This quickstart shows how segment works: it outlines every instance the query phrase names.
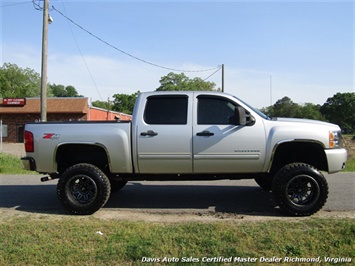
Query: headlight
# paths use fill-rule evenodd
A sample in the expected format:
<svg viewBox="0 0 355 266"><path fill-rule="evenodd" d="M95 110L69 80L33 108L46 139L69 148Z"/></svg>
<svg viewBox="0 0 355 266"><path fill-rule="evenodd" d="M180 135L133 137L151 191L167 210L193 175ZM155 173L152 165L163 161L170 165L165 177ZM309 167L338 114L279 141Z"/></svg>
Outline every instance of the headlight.
<svg viewBox="0 0 355 266"><path fill-rule="evenodd" d="M341 131L330 131L329 134L329 148L342 148L343 143L343 139L342 136Z"/></svg>

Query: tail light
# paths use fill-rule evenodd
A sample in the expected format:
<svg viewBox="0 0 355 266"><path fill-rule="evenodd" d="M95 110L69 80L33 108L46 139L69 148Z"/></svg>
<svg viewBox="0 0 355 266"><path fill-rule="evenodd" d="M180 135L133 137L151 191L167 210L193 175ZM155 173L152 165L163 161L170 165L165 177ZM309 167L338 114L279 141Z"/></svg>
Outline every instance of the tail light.
<svg viewBox="0 0 355 266"><path fill-rule="evenodd" d="M33 133L29 131L25 131L24 138L25 136L25 151L28 152L34 152L34 142Z"/></svg>

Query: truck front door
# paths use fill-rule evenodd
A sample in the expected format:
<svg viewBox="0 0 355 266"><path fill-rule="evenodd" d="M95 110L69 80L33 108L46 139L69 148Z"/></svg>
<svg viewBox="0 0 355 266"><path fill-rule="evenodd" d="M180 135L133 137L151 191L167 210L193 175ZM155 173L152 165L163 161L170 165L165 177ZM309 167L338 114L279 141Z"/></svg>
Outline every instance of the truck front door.
<svg viewBox="0 0 355 266"><path fill-rule="evenodd" d="M225 97L209 95L201 95L197 97L197 106L195 106L195 116L197 118L193 126L193 146L194 160L193 164L195 173L237 173L260 172L263 166L265 154L265 132L263 123L260 118L247 125L236 125L235 109L239 106L237 103Z"/></svg>
<svg viewBox="0 0 355 266"><path fill-rule="evenodd" d="M136 135L139 173L167 173L171 174L188 173L192 173L192 114L188 115L188 110L192 110L188 95L155 95L147 97L147 99L143 115L143 119L139 122Z"/></svg>

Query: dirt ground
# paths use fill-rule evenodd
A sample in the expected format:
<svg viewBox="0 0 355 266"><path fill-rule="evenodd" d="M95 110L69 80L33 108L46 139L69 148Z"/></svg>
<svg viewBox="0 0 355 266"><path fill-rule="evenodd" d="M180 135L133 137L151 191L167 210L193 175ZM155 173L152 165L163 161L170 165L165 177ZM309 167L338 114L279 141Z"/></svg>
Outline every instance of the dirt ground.
<svg viewBox="0 0 355 266"><path fill-rule="evenodd" d="M63 213L63 214L26 212L20 211L15 208L0 208L0 222L4 222L19 218L24 218L32 220L61 220L73 217L76 219L88 219L93 218L101 220L134 221L139 221L157 223L173 223L196 222L202 223L225 222L237 223L252 222L283 221L302 221L306 219L318 218L323 219L336 219L340 218L351 219L355 219L355 212L330 211L321 211L309 217L297 217L279 216L254 214L241 214L221 213L212 211L202 212L187 211L179 212L172 211L126 210L102 209L90 216L76 216Z"/></svg>
<svg viewBox="0 0 355 266"><path fill-rule="evenodd" d="M228 222L261 222L278 220L283 221L292 221L306 219L313 217L328 219L331 218L346 218L355 219L355 212L326 212L322 211L310 217L303 217L299 218L293 217L271 216L263 215L246 215L214 212L206 213L176 213L172 212L166 213L149 212L141 213L143 212L123 211L109 211L103 210L93 215L95 218L107 220L109 219L134 221L157 222L170 223L193 222L219 222L223 221Z"/></svg>

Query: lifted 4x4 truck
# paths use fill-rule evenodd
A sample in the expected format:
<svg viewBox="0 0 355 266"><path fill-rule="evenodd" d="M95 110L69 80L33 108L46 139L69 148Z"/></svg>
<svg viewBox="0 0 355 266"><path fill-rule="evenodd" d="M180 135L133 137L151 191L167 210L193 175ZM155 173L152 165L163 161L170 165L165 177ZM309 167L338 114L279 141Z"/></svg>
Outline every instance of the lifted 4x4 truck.
<svg viewBox="0 0 355 266"><path fill-rule="evenodd" d="M270 118L234 96L216 92L152 92L139 94L135 104L132 122L128 121L78 122L50 122L30 123L25 126L25 143L26 157L22 158L25 168L48 175L41 180L58 179L57 196L66 209L75 214L87 215L95 212L105 205L113 190L120 190L129 180L206 180L229 179L253 179L264 189L271 190L279 207L288 215L301 216L312 215L322 208L328 198L328 184L321 171L333 173L343 170L347 159L347 152L342 146L342 137L340 128L336 125L318 121L300 119Z"/></svg>

